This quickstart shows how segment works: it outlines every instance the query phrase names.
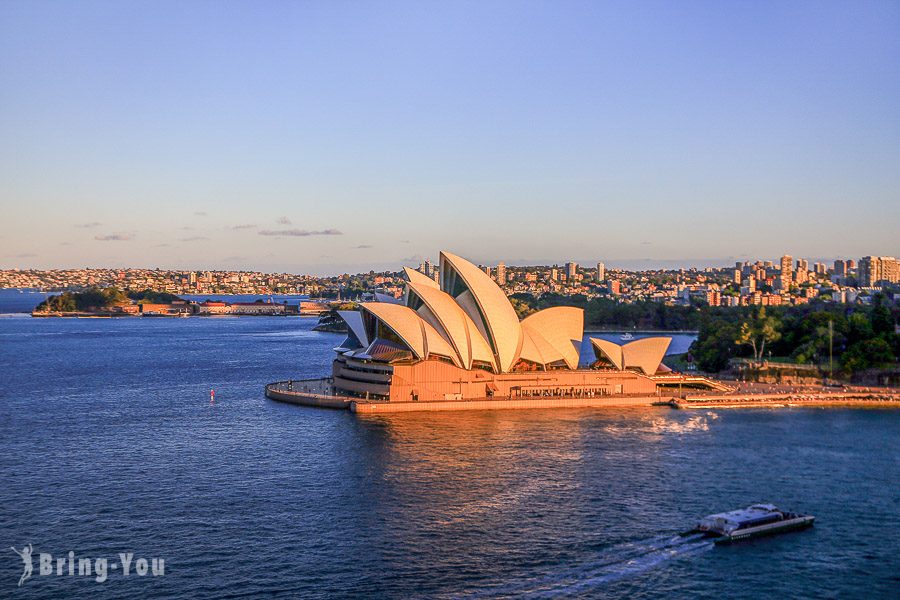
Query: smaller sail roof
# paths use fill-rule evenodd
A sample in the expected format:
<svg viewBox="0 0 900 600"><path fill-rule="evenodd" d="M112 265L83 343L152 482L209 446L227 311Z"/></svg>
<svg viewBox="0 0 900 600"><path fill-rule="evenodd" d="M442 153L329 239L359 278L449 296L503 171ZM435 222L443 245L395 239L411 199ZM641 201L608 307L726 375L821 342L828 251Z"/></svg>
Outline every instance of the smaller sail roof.
<svg viewBox="0 0 900 600"><path fill-rule="evenodd" d="M536 333L553 348L551 363L562 359L570 369L576 369L578 365L583 332L583 310L575 307L561 307L548 308L534 313L525 318L522 322L523 332L535 339Z"/></svg>
<svg viewBox="0 0 900 600"><path fill-rule="evenodd" d="M636 369L647 375L652 375L659 371L666 352L671 342L671 337L650 337L636 340L623 345L597 338L590 338L595 354L598 358L604 357L612 363L618 370L631 369Z"/></svg>
<svg viewBox="0 0 900 600"><path fill-rule="evenodd" d="M611 341L592 337L590 339L596 358L604 358L610 362L617 369L622 370L624 367L624 362L622 346Z"/></svg>
<svg viewBox="0 0 900 600"><path fill-rule="evenodd" d="M370 342L367 337L363 322L362 315L359 311L353 311L341 310L343 311L336 311L340 318L347 324L349 329L356 337L363 347L368 346Z"/></svg>
<svg viewBox="0 0 900 600"><path fill-rule="evenodd" d="M658 371L667 350L671 342L671 338L667 337L651 337L636 340L624 345L623 348L626 368L635 368L639 369L648 375L653 375Z"/></svg>
<svg viewBox="0 0 900 600"><path fill-rule="evenodd" d="M392 330L409 348L417 359L427 359L431 353L451 359L457 366L461 366L457 354L450 345L437 331L434 327L425 321L414 310L402 305L386 303L371 302L360 304L361 308L371 314Z"/></svg>

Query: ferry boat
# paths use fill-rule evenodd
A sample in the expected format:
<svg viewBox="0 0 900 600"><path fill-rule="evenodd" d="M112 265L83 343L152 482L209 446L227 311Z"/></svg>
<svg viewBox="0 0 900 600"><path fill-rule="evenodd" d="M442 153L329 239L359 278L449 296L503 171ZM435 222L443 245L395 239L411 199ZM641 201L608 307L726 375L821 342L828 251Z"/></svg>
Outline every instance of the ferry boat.
<svg viewBox="0 0 900 600"><path fill-rule="evenodd" d="M783 511L771 504L756 504L743 509L709 515L701 520L694 529L685 533L690 534L702 533L704 537L713 538L716 544L725 544L752 538L776 534L794 530L804 529L813 525L815 516Z"/></svg>
<svg viewBox="0 0 900 600"><path fill-rule="evenodd" d="M634 336L629 332L627 332L620 336L621 341L626 341L633 340Z"/></svg>

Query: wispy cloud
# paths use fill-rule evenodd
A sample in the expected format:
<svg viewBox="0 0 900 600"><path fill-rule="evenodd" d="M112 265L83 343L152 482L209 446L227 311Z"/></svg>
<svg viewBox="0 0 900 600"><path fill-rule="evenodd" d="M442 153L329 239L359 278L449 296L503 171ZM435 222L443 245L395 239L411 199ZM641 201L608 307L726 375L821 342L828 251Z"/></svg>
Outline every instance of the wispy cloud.
<svg viewBox="0 0 900 600"><path fill-rule="evenodd" d="M133 239L134 235L130 234L118 233L117 234L99 235L94 236L94 239L98 241L128 241Z"/></svg>
<svg viewBox="0 0 900 600"><path fill-rule="evenodd" d="M354 249L369 249L373 247L373 246L366 244L362 244L354 247Z"/></svg>
<svg viewBox="0 0 900 600"><path fill-rule="evenodd" d="M257 225L253 224L238 224L240 225L235 225L230 227L230 229L235 230L241 230L252 229L257 227Z"/></svg>
<svg viewBox="0 0 900 600"><path fill-rule="evenodd" d="M155 247L157 248L162 247L168 247L171 245L167 243L160 243L162 244L157 244L152 247Z"/></svg>
<svg viewBox="0 0 900 600"><path fill-rule="evenodd" d="M196 216L204 217L208 216L208 213L204 211L195 211L194 214Z"/></svg>
<svg viewBox="0 0 900 600"><path fill-rule="evenodd" d="M101 225L103 223L97 222L86 222L88 223L76 224L75 227L80 228L86 229L95 228Z"/></svg>
<svg viewBox="0 0 900 600"><path fill-rule="evenodd" d="M30 253L21 253L14 256L16 258L30 258L37 257L37 254L28 252Z"/></svg>
<svg viewBox="0 0 900 600"><path fill-rule="evenodd" d="M193 242L206 240L210 239L204 236L189 236L191 237L181 238L180 237L179 241L184 242Z"/></svg>
<svg viewBox="0 0 900 600"><path fill-rule="evenodd" d="M276 221L277 224L289 225L293 223L292 222L287 216L280 216Z"/></svg>
<svg viewBox="0 0 900 600"><path fill-rule="evenodd" d="M265 236L292 237L325 236L344 235L341 231L334 229L330 229L314 231L295 229L289 229L285 230L260 230L257 234Z"/></svg>

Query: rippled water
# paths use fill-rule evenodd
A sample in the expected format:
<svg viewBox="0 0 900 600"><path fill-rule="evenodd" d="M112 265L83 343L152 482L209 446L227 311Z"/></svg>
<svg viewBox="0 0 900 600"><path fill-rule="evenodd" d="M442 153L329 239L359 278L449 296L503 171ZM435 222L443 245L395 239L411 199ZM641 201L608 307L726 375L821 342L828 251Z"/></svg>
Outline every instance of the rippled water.
<svg viewBox="0 0 900 600"><path fill-rule="evenodd" d="M327 373L331 349L342 336L311 331L312 320L276 318L73 320L0 318L0 545L0 597L187 597L281 595L288 597L697 597L762 598L807 597L888 597L900 587L900 412L884 410L807 409L692 412L667 409L463 412L369 417L277 404L262 397L264 382ZM676 535L701 515L764 500L817 515L817 526L808 531L726 547ZM30 543L39 552L113 558L120 552L166 559L165 577L110 576L102 585L88 578L37 575L16 590L23 563L8 547ZM209 404L209 387L217 389L216 403Z"/></svg>

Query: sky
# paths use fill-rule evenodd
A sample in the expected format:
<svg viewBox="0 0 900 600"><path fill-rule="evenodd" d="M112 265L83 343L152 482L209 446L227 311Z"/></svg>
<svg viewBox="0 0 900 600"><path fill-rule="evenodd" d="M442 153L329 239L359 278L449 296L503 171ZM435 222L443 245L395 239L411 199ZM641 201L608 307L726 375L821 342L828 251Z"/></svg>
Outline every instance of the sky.
<svg viewBox="0 0 900 600"><path fill-rule="evenodd" d="M551 264L573 260L624 267L716 265L789 254L817 259L900 254L900 6L899 2L526 2L227 2L55 2L8 0L0 4L0 268L151 267L182 269L238 269L321 274L396 269L446 250L484 264Z"/></svg>

